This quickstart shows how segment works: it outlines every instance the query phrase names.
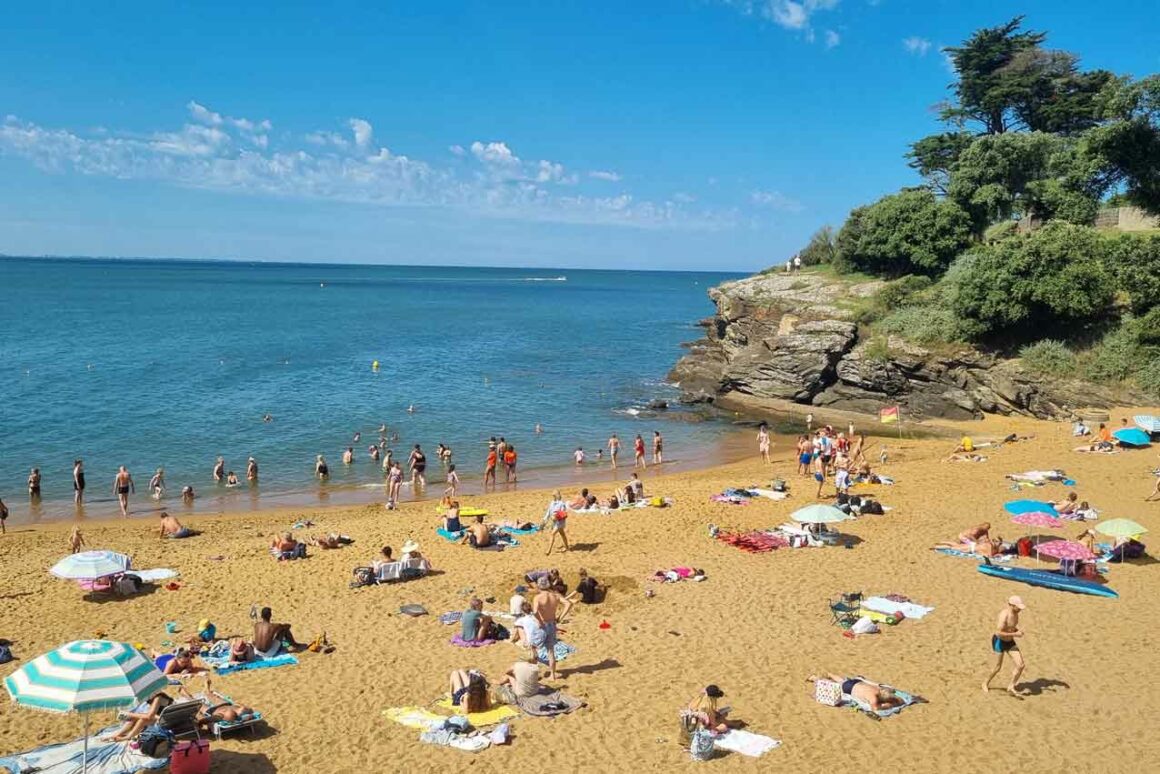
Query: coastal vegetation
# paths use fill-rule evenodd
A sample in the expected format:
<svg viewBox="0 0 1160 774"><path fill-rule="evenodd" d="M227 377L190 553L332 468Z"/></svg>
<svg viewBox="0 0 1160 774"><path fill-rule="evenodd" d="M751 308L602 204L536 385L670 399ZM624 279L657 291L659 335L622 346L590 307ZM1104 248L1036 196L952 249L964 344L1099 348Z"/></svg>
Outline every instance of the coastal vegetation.
<svg viewBox="0 0 1160 774"><path fill-rule="evenodd" d="M1160 74L1137 78L1101 70L1084 70L1076 53L1048 49L1046 33L1024 29L1022 16L1001 25L976 31L962 45L944 50L956 73L949 99L936 107L944 130L913 142L905 158L923 182L854 209L840 227L823 226L800 252L801 262L843 275L868 275L888 281L876 295L860 301L854 317L868 336L894 335L926 345L960 342L1022 358L1025 368L1054 376L1074 376L1102 382L1128 382L1160 395L1160 232L1123 233L1095 227L1098 212L1108 206L1132 206L1149 215L1160 215Z"/></svg>

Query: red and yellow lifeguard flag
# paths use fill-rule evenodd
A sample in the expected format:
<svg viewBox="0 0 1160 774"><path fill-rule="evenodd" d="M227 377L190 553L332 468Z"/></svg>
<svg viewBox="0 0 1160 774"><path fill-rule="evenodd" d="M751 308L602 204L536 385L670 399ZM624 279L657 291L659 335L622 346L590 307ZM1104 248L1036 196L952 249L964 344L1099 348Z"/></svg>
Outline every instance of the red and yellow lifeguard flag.
<svg viewBox="0 0 1160 774"><path fill-rule="evenodd" d="M893 406L895 407L884 408L880 410L879 414L881 423L897 423L900 418L900 406Z"/></svg>

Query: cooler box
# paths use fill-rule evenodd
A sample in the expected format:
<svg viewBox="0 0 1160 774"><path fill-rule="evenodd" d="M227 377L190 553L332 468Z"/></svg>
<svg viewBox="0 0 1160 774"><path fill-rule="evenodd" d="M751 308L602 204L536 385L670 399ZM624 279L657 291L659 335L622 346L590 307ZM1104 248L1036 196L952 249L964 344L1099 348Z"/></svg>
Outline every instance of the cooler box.
<svg viewBox="0 0 1160 774"><path fill-rule="evenodd" d="M173 748L170 755L170 774L208 774L210 767L210 755L209 742L204 740L178 742Z"/></svg>

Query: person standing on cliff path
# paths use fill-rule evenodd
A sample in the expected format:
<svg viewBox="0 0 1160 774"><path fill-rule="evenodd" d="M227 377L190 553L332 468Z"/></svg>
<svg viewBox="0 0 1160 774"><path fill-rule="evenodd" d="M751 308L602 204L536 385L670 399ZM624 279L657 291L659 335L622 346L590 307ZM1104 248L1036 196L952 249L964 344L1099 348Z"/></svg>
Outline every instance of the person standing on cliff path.
<svg viewBox="0 0 1160 774"><path fill-rule="evenodd" d="M799 254L794 256L793 261L795 271L800 271L802 267L802 262Z"/></svg>

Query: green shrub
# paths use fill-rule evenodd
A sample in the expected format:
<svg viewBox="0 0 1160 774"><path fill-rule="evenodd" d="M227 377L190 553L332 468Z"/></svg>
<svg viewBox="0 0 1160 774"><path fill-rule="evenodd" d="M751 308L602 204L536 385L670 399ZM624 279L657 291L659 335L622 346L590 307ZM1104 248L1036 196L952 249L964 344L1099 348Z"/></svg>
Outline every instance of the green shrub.
<svg viewBox="0 0 1160 774"><path fill-rule="evenodd" d="M1105 240L1106 256L1110 271L1114 274L1118 288L1128 293L1131 310L1139 315L1160 304L1160 235L1122 234Z"/></svg>
<svg viewBox="0 0 1160 774"><path fill-rule="evenodd" d="M1018 226L1017 221L1007 219L994 223L985 230L983 236L983 241L987 243L996 242L1016 234Z"/></svg>
<svg viewBox="0 0 1160 774"><path fill-rule="evenodd" d="M953 202L939 199L930 191L911 189L884 197L871 205L853 210L836 238L834 262L836 266L847 267L883 276L899 276L909 274L939 275L971 241L971 222L966 212Z"/></svg>
<svg viewBox="0 0 1160 774"><path fill-rule="evenodd" d="M832 226L825 225L813 234L808 244L799 254L803 264L807 266L832 264L836 249L836 232Z"/></svg>
<svg viewBox="0 0 1160 774"><path fill-rule="evenodd" d="M1020 351L1020 357L1025 367L1029 370L1041 374L1061 376L1068 375L1074 372L1076 364L1075 355L1064 343L1056 340L1046 339L1023 347Z"/></svg>
<svg viewBox="0 0 1160 774"><path fill-rule="evenodd" d="M878 329L884 333L897 335L920 344L929 344L942 342L953 343L963 340L955 315L950 309L944 306L906 306L890 312L878 325Z"/></svg>
<svg viewBox="0 0 1160 774"><path fill-rule="evenodd" d="M1143 363L1136 373L1135 380L1139 387L1145 391L1155 399L1160 397L1160 355L1154 355Z"/></svg>
<svg viewBox="0 0 1160 774"><path fill-rule="evenodd" d="M903 307L917 295L931 287L933 283L930 277L918 275L907 275L884 286L877 295L878 303L887 310L893 310Z"/></svg>

